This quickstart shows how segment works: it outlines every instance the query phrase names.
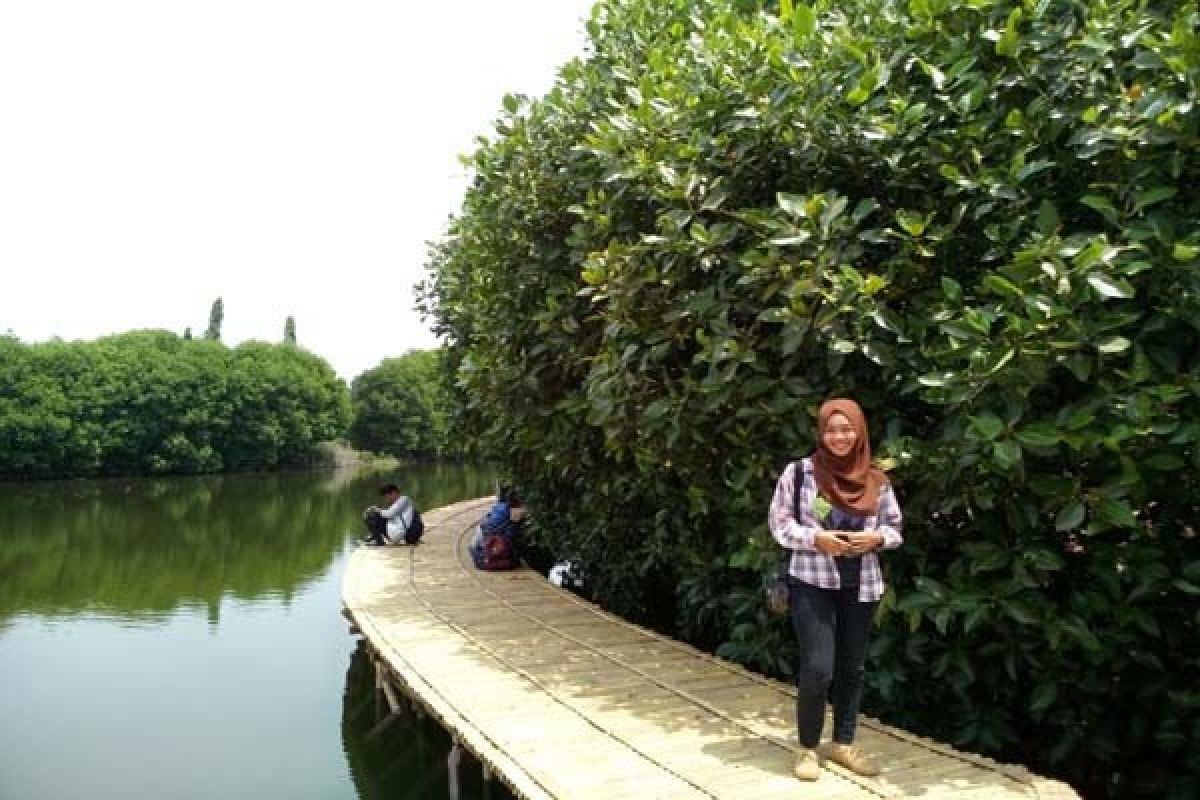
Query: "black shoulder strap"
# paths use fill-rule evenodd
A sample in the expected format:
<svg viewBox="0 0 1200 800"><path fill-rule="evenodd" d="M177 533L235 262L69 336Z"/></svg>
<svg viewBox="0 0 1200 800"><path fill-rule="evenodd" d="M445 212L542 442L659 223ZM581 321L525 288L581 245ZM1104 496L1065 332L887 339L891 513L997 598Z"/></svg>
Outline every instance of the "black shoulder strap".
<svg viewBox="0 0 1200 800"><path fill-rule="evenodd" d="M793 509L794 517L798 523L801 518L801 490L803 486L804 478L803 460L793 461Z"/></svg>

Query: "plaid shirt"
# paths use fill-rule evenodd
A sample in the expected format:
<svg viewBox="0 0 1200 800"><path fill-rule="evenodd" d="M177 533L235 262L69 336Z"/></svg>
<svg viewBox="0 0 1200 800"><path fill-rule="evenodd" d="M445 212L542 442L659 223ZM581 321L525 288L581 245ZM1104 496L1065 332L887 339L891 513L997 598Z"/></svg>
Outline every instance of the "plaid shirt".
<svg viewBox="0 0 1200 800"><path fill-rule="evenodd" d="M811 459L806 458L799 462L789 464L778 482L770 508L768 522L773 535L780 545L793 551L789 566L790 575L800 581L825 589L840 589L840 576L833 557L817 551L814 543L816 533L822 529L813 507L817 494ZM902 514L889 483L881 488L876 514L865 519L864 530L877 530L883 535L883 549L894 549L902 544ZM874 551L863 554L859 592L859 602L879 601L884 591L884 584L878 556ZM798 504L794 495L797 463L804 472Z"/></svg>

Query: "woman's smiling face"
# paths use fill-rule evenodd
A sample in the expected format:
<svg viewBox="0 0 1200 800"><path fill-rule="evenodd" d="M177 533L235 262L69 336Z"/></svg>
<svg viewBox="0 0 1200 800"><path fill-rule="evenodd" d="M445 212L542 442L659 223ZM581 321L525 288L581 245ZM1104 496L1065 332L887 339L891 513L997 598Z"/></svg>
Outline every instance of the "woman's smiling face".
<svg viewBox="0 0 1200 800"><path fill-rule="evenodd" d="M857 433L847 417L838 411L830 416L822 433L822 441L827 450L836 456L841 457L850 453L855 447L857 440Z"/></svg>

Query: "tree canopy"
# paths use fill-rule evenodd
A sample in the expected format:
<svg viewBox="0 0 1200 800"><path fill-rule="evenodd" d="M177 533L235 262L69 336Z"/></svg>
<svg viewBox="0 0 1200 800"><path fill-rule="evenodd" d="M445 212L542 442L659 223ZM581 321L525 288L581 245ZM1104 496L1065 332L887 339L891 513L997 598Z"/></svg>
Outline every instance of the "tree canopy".
<svg viewBox="0 0 1200 800"><path fill-rule="evenodd" d="M54 342L26 345L11 337L0 337L0 476L7 478L58 477L158 473L190 473L273 467L309 460L316 444L343 434L350 420L346 386L323 359L298 347L248 342L231 349L212 339L185 339L166 331L146 330L107 337L91 342Z"/></svg>
<svg viewBox="0 0 1200 800"><path fill-rule="evenodd" d="M588 23L592 56L564 65L555 88L539 101L508 96L494 135L469 158L475 180L447 237L434 248L422 302L449 343L447 358L467 399L464 430L511 473L537 508L537 535L556 552L583 560L600 601L776 674L788 671L789 632L761 610L760 587L780 558L762 523L774 481L787 462L811 449L815 406L834 393L859 399L908 516L907 543L886 565L892 582L873 643L866 706L902 725L1048 769L1099 795L1191 796L1200 789L1200 693L1192 677L1200 666L1200 550L1195 531L1200 500L1200 107L1200 15L1196 4L1139 0L851 0L807 5L789 0L603 0Z"/></svg>

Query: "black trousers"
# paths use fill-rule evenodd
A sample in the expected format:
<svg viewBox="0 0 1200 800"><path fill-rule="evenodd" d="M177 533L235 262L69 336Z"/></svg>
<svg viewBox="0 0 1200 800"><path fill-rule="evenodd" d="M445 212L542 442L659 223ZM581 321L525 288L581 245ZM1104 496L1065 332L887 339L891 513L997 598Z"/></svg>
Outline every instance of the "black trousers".
<svg viewBox="0 0 1200 800"><path fill-rule="evenodd" d="M830 590L790 579L790 605L792 622L799 646L799 660L796 673L797 695L796 719L800 745L814 749L820 741L827 698L832 687L834 741L846 744L853 742L862 692L866 647L877 602L859 602L857 588Z"/></svg>

